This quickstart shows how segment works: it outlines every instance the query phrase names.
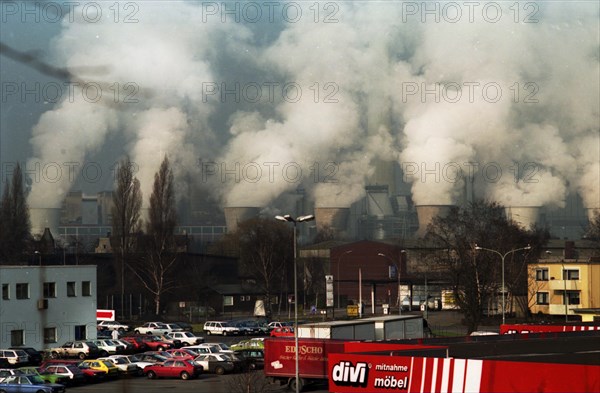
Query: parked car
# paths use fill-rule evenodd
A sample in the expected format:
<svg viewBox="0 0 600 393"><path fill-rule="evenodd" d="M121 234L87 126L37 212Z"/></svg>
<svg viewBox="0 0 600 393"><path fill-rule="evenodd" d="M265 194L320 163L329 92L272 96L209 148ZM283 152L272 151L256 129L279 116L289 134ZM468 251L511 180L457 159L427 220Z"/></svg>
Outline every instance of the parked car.
<svg viewBox="0 0 600 393"><path fill-rule="evenodd" d="M140 352L144 351L148 349L148 347L142 338L143 337L137 336L125 336L120 339L121 340L130 343L133 347L133 351L136 352Z"/></svg>
<svg viewBox="0 0 600 393"><path fill-rule="evenodd" d="M141 374L141 369L136 365L132 363L124 358L103 357L96 360L106 363L112 363L119 371L120 375L132 376Z"/></svg>
<svg viewBox="0 0 600 393"><path fill-rule="evenodd" d="M123 324L117 321L98 321L97 326L98 330L116 330L120 332L125 332L130 330L130 326L125 324Z"/></svg>
<svg viewBox="0 0 600 393"><path fill-rule="evenodd" d="M27 353L27 354L29 358L28 364L32 366L37 366L41 364L43 358L42 353L34 348L30 347L11 347L8 349L15 350L22 350Z"/></svg>
<svg viewBox="0 0 600 393"><path fill-rule="evenodd" d="M183 331L193 332L193 327L190 323L181 321L177 321L173 323L175 323L180 327L184 330Z"/></svg>
<svg viewBox="0 0 600 393"><path fill-rule="evenodd" d="M179 341L183 345L194 345L204 343L204 337L199 337L190 332L186 331L182 331L180 332L174 332L166 334L165 333L165 337L173 341Z"/></svg>
<svg viewBox="0 0 600 393"><path fill-rule="evenodd" d="M38 367L28 366L17 369L26 374L31 374L36 375L43 379L47 383L56 383L65 385L69 382L69 378L65 376L44 371L41 371Z"/></svg>
<svg viewBox="0 0 600 393"><path fill-rule="evenodd" d="M227 344L220 342L213 342L209 343L203 343L198 345L201 347L211 347L215 348L220 352L228 353L232 353L233 352Z"/></svg>
<svg viewBox="0 0 600 393"><path fill-rule="evenodd" d="M267 327L270 330L268 331L272 331L277 328L288 327L294 326L292 322L287 322L273 321L268 324Z"/></svg>
<svg viewBox="0 0 600 393"><path fill-rule="evenodd" d="M120 339L112 339L113 342L123 346L126 348L121 353L127 354L131 354L137 351L134 344L130 342Z"/></svg>
<svg viewBox="0 0 600 393"><path fill-rule="evenodd" d="M6 359L10 365L20 367L18 366L23 366L27 365L29 361L29 357L27 353L21 349L0 349L0 358Z"/></svg>
<svg viewBox="0 0 600 393"><path fill-rule="evenodd" d="M40 377L34 374L24 374L22 375L16 375L5 378L0 384L0 391L5 391L8 393L12 389L7 385L17 385L14 391L20 393L25 393L29 392L34 393L38 393L42 391L47 391L51 393L65 393L65 384L47 383ZM50 389L49 391L44 389Z"/></svg>
<svg viewBox="0 0 600 393"><path fill-rule="evenodd" d="M197 353L191 349L188 349L180 348L178 349L174 349L166 350L165 352L170 354L171 356L175 358L179 358L188 360L192 360L199 355Z"/></svg>
<svg viewBox="0 0 600 393"><path fill-rule="evenodd" d="M274 329L273 329L270 334L271 337L294 337L294 329L291 327L279 327Z"/></svg>
<svg viewBox="0 0 600 393"><path fill-rule="evenodd" d="M249 333L246 334L253 335L268 335L269 331L269 329L265 326L261 326L257 321L251 320L247 320L249 321L242 321L238 323Z"/></svg>
<svg viewBox="0 0 600 393"><path fill-rule="evenodd" d="M165 361L170 360L169 359L161 354L161 355L153 353L143 353L139 354L133 355L129 358L134 362L139 363L151 363L149 364L161 363Z"/></svg>
<svg viewBox="0 0 600 393"><path fill-rule="evenodd" d="M143 375L143 370L147 365L155 364L152 362L136 361L132 355L112 355L107 358L114 360L113 361L118 368L120 364L121 365L126 364L134 365L137 369L138 372L137 375Z"/></svg>
<svg viewBox="0 0 600 393"><path fill-rule="evenodd" d="M244 362L244 368L252 370L264 368L264 351L261 349L249 349L242 349L234 351L234 354Z"/></svg>
<svg viewBox="0 0 600 393"><path fill-rule="evenodd" d="M222 321L208 321L204 323L203 329L207 335L221 335L225 336L232 335L240 335L241 332L239 328L228 322Z"/></svg>
<svg viewBox="0 0 600 393"><path fill-rule="evenodd" d="M189 360L177 359L173 359L157 364L149 366L144 369L144 372L149 379L160 378L180 378L184 380L198 377L203 371L203 367Z"/></svg>
<svg viewBox="0 0 600 393"><path fill-rule="evenodd" d="M101 350L100 356L106 356L119 353L124 353L126 346L115 342L112 340L107 339L105 340L97 340L93 341L96 346Z"/></svg>
<svg viewBox="0 0 600 393"><path fill-rule="evenodd" d="M247 340L243 340L230 346L230 349L234 351L245 349L264 349L264 338L254 338Z"/></svg>
<svg viewBox="0 0 600 393"><path fill-rule="evenodd" d="M0 370L0 381L10 376L17 375L21 375L24 373L20 370L18 369L14 369L5 368L1 369Z"/></svg>
<svg viewBox="0 0 600 393"><path fill-rule="evenodd" d="M170 349L174 347L173 343L162 340L159 336L151 335L145 335L139 336L146 346L148 350L155 350L162 351L168 349Z"/></svg>
<svg viewBox="0 0 600 393"><path fill-rule="evenodd" d="M101 350L91 341L72 341L67 342L60 347L51 348L47 350L52 358L56 359L64 357L77 357L83 360L87 358L93 358L97 357L101 355Z"/></svg>
<svg viewBox="0 0 600 393"><path fill-rule="evenodd" d="M114 378L118 377L120 373L118 368L109 360L91 359L87 359L89 360L85 360L77 365L82 369L90 368L90 369L104 372L106 376L110 378Z"/></svg>
<svg viewBox="0 0 600 393"><path fill-rule="evenodd" d="M39 369L41 374L55 374L67 378L67 385L77 385L86 382L86 377L82 370L73 364L48 364L47 366L43 366Z"/></svg>
<svg viewBox="0 0 600 393"><path fill-rule="evenodd" d="M187 349L192 350L198 354L221 353L220 348L215 346L204 346L205 345L201 344L198 345L182 347L181 349Z"/></svg>
<svg viewBox="0 0 600 393"><path fill-rule="evenodd" d="M161 335L171 332L171 329L161 322L147 322L141 326L134 329L135 334Z"/></svg>
<svg viewBox="0 0 600 393"><path fill-rule="evenodd" d="M214 373L220 375L227 373L233 372L236 368L233 360L223 354L214 353L212 354L202 354L197 356L194 360L194 362L202 366L205 372Z"/></svg>
<svg viewBox="0 0 600 393"><path fill-rule="evenodd" d="M104 380L106 376L106 372L99 370L92 369L92 368L85 365L81 365L81 360L52 359L46 361L42 363L42 368L47 369L52 365L69 365L74 367L78 369L83 375L85 382L90 383L95 383Z"/></svg>
<svg viewBox="0 0 600 393"><path fill-rule="evenodd" d="M169 330L170 331L167 333L178 332L184 331L184 329L176 323L164 323L164 324Z"/></svg>

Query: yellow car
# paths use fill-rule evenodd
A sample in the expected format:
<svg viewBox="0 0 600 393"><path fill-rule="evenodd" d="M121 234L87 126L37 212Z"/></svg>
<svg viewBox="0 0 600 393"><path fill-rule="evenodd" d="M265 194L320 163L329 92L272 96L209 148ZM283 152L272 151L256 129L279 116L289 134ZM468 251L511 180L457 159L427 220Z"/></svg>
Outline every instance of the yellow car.
<svg viewBox="0 0 600 393"><path fill-rule="evenodd" d="M119 376L120 372L118 368L109 360L94 360L88 359L90 360L85 360L77 365L81 368L91 368L89 369L105 372L108 378L115 378Z"/></svg>

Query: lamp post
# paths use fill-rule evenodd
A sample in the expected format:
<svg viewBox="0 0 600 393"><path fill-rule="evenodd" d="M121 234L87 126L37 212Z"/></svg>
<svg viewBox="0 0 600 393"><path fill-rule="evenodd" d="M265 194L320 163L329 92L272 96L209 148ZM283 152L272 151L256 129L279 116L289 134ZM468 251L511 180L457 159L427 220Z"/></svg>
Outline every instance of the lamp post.
<svg viewBox="0 0 600 393"><path fill-rule="evenodd" d="M399 315L402 315L401 293L401 288L400 271L401 263L397 263L391 258L385 254L383 253L379 253L376 255L384 257L391 261L392 263L396 268L397 285L398 297ZM406 253L405 249L400 251L401 255Z"/></svg>
<svg viewBox="0 0 600 393"><path fill-rule="evenodd" d="M300 223L314 220L314 215L299 216L296 219L289 215L279 216L280 215L274 217L278 220L293 223L293 250L294 256L293 260L294 272L294 331L295 353L295 392L299 393L300 389L299 372L299 355L298 332L298 299L297 276L297 224Z"/></svg>
<svg viewBox="0 0 600 393"><path fill-rule="evenodd" d="M528 246L511 250L503 254L496 250L481 247L475 244L475 250L483 250L495 253L501 257L501 269L502 291L502 324L505 324L505 260L506 256L517 251L526 250L530 250L531 248L528 244Z"/></svg>
<svg viewBox="0 0 600 393"><path fill-rule="evenodd" d="M34 254L38 256L39 264L39 266L42 266L42 257L41 252L36 250L35 252L34 250Z"/></svg>
<svg viewBox="0 0 600 393"><path fill-rule="evenodd" d="M339 308L341 307L340 294L340 266L341 260L344 255L347 255L353 252L352 250L347 250L338 257L337 264L337 274L336 278L337 282L337 307Z"/></svg>

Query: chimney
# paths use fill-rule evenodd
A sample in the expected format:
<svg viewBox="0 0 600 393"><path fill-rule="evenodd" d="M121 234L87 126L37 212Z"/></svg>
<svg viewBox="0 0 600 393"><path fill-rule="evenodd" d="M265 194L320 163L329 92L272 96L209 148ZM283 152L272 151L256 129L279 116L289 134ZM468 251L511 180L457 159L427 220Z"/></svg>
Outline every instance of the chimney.
<svg viewBox="0 0 600 393"><path fill-rule="evenodd" d="M328 227L334 231L336 237L342 237L347 228L350 209L342 207L319 207L315 209L315 216L317 231L320 231Z"/></svg>
<svg viewBox="0 0 600 393"><path fill-rule="evenodd" d="M417 237L423 237L427 230L427 226L432 222L434 218L439 217L445 218L449 213L453 205L416 205L419 227L416 234Z"/></svg>
<svg viewBox="0 0 600 393"><path fill-rule="evenodd" d="M518 225L526 230L530 230L538 221L541 207L537 206L513 206L505 208L506 218L513 221Z"/></svg>
<svg viewBox="0 0 600 393"><path fill-rule="evenodd" d="M260 207L225 207L224 209L226 225L228 233L235 232L239 223L259 216L260 211Z"/></svg>

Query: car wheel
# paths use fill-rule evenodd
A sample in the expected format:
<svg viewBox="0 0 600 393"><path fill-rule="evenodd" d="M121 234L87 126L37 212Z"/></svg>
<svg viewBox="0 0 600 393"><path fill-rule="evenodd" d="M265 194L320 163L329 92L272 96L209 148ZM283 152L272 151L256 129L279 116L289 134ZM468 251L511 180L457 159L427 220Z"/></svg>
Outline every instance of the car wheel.
<svg viewBox="0 0 600 393"><path fill-rule="evenodd" d="M225 373L225 369L224 368L219 366L215 369L215 373L218 375L223 375Z"/></svg>
<svg viewBox="0 0 600 393"><path fill-rule="evenodd" d="M50 357L53 359L58 359L59 357L58 353L56 351L52 351L54 352L51 352Z"/></svg>
<svg viewBox="0 0 600 393"><path fill-rule="evenodd" d="M211 331L209 330L210 331L206 331L206 333L209 337L211 335Z"/></svg>
<svg viewBox="0 0 600 393"><path fill-rule="evenodd" d="M227 336L227 332L224 331L223 334L223 336Z"/></svg>
<svg viewBox="0 0 600 393"><path fill-rule="evenodd" d="M122 328L118 328L118 332L121 333L125 332L124 331L124 329Z"/></svg>
<svg viewBox="0 0 600 393"><path fill-rule="evenodd" d="M162 346L158 346L157 349L159 351L163 351L165 348Z"/></svg>
<svg viewBox="0 0 600 393"><path fill-rule="evenodd" d="M100 354L101 356L102 357L107 357L109 355L108 352L103 350L103 352L102 350Z"/></svg>
<svg viewBox="0 0 600 393"><path fill-rule="evenodd" d="M82 352L78 354L79 359L84 360L86 358L86 354Z"/></svg>
<svg viewBox="0 0 600 393"><path fill-rule="evenodd" d="M139 335L140 334L139 330L135 330L134 333Z"/></svg>
<svg viewBox="0 0 600 393"><path fill-rule="evenodd" d="M188 372L184 371L180 374L181 379L184 380L188 380L190 378L190 374Z"/></svg>
<svg viewBox="0 0 600 393"><path fill-rule="evenodd" d="M152 371L148 371L150 372L147 372L147 378L150 379L155 379L156 377L156 373Z"/></svg>

